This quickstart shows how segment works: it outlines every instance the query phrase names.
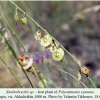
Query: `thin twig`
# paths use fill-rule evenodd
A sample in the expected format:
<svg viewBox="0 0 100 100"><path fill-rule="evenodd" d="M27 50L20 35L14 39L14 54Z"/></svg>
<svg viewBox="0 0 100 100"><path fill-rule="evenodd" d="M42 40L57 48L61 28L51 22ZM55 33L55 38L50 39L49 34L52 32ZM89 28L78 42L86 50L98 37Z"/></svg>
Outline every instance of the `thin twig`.
<svg viewBox="0 0 100 100"><path fill-rule="evenodd" d="M17 40L21 45L24 50L24 52L27 52L27 50L26 50L18 36L16 35L14 31L8 23L5 18L1 15L1 16L3 20L7 25L10 30L12 35L14 35ZM35 64L33 62L33 67L34 65L36 72L37 70L37 74L39 72L39 74L38 75L45 88L47 87L47 86L42 78L40 71L38 70ZM24 69L22 69L25 74L26 74ZM31 80L30 82L31 86L32 86ZM27 78L29 79L28 76Z"/></svg>
<svg viewBox="0 0 100 100"><path fill-rule="evenodd" d="M78 81L77 78L68 72L64 71L60 69L58 69L58 70L63 72L69 75L75 79L77 81ZM80 82L86 89L87 87L81 80Z"/></svg>
<svg viewBox="0 0 100 100"><path fill-rule="evenodd" d="M78 67L82 67L81 66L77 61L74 56L63 47L63 45L61 45L53 36L52 39L59 43L62 48L74 61L78 66ZM27 17L39 27L45 32L49 34L51 36L49 32L46 31L48 30L46 30L40 25L32 18L27 14L26 15ZM13 2L10 0L8 1L10 2L20 10L20 11L24 13L24 11ZM93 79L89 80L93 87L95 88L96 87L93 82L92 80ZM89 78L88 77L88 79L89 79Z"/></svg>
<svg viewBox="0 0 100 100"><path fill-rule="evenodd" d="M5 88L7 88L7 86L3 83L0 81L0 84Z"/></svg>
<svg viewBox="0 0 100 100"><path fill-rule="evenodd" d="M13 48L5 38L4 38L6 43L11 51L16 60L20 65L21 66L21 65L17 57L15 50ZM21 67L28 80L30 84L32 87L33 89L34 87L29 77L26 72L23 68L24 67ZM3 37L3 34L0 30L0 32Z"/></svg>
<svg viewBox="0 0 100 100"><path fill-rule="evenodd" d="M91 82L93 87L96 88L96 87L91 78L88 76L89 81Z"/></svg>
<svg viewBox="0 0 100 100"><path fill-rule="evenodd" d="M22 88L24 88L24 87L18 78L13 71L8 65L2 58L0 55L0 59L8 69L11 73L15 79Z"/></svg>
<svg viewBox="0 0 100 100"><path fill-rule="evenodd" d="M95 12L99 10L100 9L100 5L95 5L97 6L93 6L84 10L79 12L74 15L77 16L81 14L85 14L91 11L94 11Z"/></svg>
<svg viewBox="0 0 100 100"><path fill-rule="evenodd" d="M10 30L12 35L14 35L16 39L24 50L24 52L28 52L27 51L23 45L21 41L14 31L8 23L5 18L1 15L1 16L3 20Z"/></svg>

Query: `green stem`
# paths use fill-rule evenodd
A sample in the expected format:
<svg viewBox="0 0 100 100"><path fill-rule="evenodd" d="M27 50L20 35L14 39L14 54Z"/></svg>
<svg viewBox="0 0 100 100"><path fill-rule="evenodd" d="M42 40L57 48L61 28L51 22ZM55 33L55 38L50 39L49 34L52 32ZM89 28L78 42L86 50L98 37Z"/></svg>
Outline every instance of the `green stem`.
<svg viewBox="0 0 100 100"><path fill-rule="evenodd" d="M91 78L88 76L88 78L94 88L96 88L96 87Z"/></svg>
<svg viewBox="0 0 100 100"><path fill-rule="evenodd" d="M60 44L60 45L67 54L74 60L79 67L82 67L80 65L73 56L73 55L64 48L54 37L52 37L53 39L54 40ZM25 15L32 21L45 32L49 34L51 37L50 33L46 32L48 31L46 30L40 25L32 18L27 14ZM20 11L24 13L24 11L13 2L9 0L12 4L16 6Z"/></svg>
<svg viewBox="0 0 100 100"><path fill-rule="evenodd" d="M7 87L6 85L3 85L5 84L0 81L0 83L4 88L8 88Z"/></svg>
<svg viewBox="0 0 100 100"><path fill-rule="evenodd" d="M54 40L59 43L62 48L74 61L78 66L78 67L82 67L81 66L77 61L72 54L65 49L54 37L52 37L53 39ZM45 32L49 34L51 37L50 33L46 32L48 31L46 30L40 25L32 18L27 14L26 15L27 17L39 27ZM22 12L24 13L24 11L13 2L10 0L8 1L10 2L15 6ZM93 82L91 78L91 81L90 81L93 86L93 87L97 87L96 86L92 84Z"/></svg>
<svg viewBox="0 0 100 100"><path fill-rule="evenodd" d="M1 16L3 20L10 30L12 35L14 35L16 39L24 50L26 52L28 51L26 50L18 36L16 35L14 31L8 23L5 18L1 15Z"/></svg>
<svg viewBox="0 0 100 100"><path fill-rule="evenodd" d="M21 65L17 57L15 50L13 48L5 38L4 38L6 43L11 51L16 60L20 65L21 66ZM26 72L23 68L24 67L21 67L28 80L29 82L32 87L33 89L34 87L31 81ZM0 32L3 37L3 34L0 30Z"/></svg>
<svg viewBox="0 0 100 100"><path fill-rule="evenodd" d="M61 87L57 86L57 84L52 81L52 80L45 76L44 78L49 81L50 84L54 85L55 88L59 88Z"/></svg>
<svg viewBox="0 0 100 100"><path fill-rule="evenodd" d="M36 65L33 63L33 65L39 77L39 78L43 84L46 89L47 87L47 86L42 77L41 73L38 69Z"/></svg>
<svg viewBox="0 0 100 100"><path fill-rule="evenodd" d="M36 65L33 63L34 67L35 67L36 71L37 72L39 77L45 88L47 88L47 86L44 81L41 75L41 73L38 69ZM19 41L20 42L22 47L23 47L24 51L27 52L27 51L24 47L19 38L18 38L13 30L10 30L13 32L13 36L14 34L18 42ZM21 9L15 4L11 1L10 0L8 0L12 3L19 9L24 13L25 12ZM26 14L26 17L27 15L30 19L31 17ZM9 27L9 24L7 24L9 28L11 29L11 27ZM7 21L6 20L6 22L7 22Z"/></svg>
<svg viewBox="0 0 100 100"><path fill-rule="evenodd" d="M19 38L15 33L11 27L6 20L5 18L4 20L4 16L3 18L1 14L1 18L2 17L4 22L6 23L12 34L13 35L14 35L17 40L21 45L25 52L27 52L27 51L23 45ZM39 73L39 77L42 82L43 83L45 88L47 87L47 86L42 78L42 77ZM29 81L32 87L33 87L32 83L25 72L25 71L26 70L22 69ZM35 68L37 72L39 72L37 68ZM36 67L35 63L34 66Z"/></svg>
<svg viewBox="0 0 100 100"><path fill-rule="evenodd" d="M17 77L13 71L8 65L2 58L0 55L1 62L2 61L9 70L14 77L15 79L22 88L24 88L24 87L21 83L19 79Z"/></svg>
<svg viewBox="0 0 100 100"><path fill-rule="evenodd" d="M77 79L77 78L71 74L67 72L60 69L58 69L58 70L63 72L69 75L75 79L76 81ZM82 84L86 89L87 87L84 83L80 81L81 85Z"/></svg>

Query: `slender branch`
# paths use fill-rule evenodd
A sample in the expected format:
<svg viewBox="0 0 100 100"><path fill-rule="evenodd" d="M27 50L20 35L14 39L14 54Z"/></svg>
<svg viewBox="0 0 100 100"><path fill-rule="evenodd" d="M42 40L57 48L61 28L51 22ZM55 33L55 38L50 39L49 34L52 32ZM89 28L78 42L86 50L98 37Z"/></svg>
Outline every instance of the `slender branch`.
<svg viewBox="0 0 100 100"><path fill-rule="evenodd" d="M8 23L5 18L1 15L1 16L3 20L10 30L12 35L14 35L16 39L19 43L25 52L27 52L27 51L23 45L21 41L14 31Z"/></svg>
<svg viewBox="0 0 100 100"><path fill-rule="evenodd" d="M80 65L73 56L73 55L64 48L54 37L53 38L52 36L53 40L57 41L66 53L74 60L79 67L82 67ZM32 18L27 14L25 15L32 21L45 32L49 34L51 37L50 33L46 32L48 31L46 30L40 25ZM20 11L24 13L24 11L13 2L9 0L12 4L16 6Z"/></svg>
<svg viewBox="0 0 100 100"><path fill-rule="evenodd" d="M99 10L100 9L100 5L95 5L97 6L93 6L86 9L75 14L75 16L77 16L83 14L89 13L90 11L94 11L95 12Z"/></svg>
<svg viewBox="0 0 100 100"><path fill-rule="evenodd" d="M8 69L11 73L19 85L23 88L25 87L22 85L22 84L13 71L8 65L2 58L0 55L0 59Z"/></svg>
<svg viewBox="0 0 100 100"><path fill-rule="evenodd" d="M33 65L39 77L39 78L43 84L46 89L47 87L47 85L44 81L40 71L38 69L36 65L36 64L33 63Z"/></svg>
<svg viewBox="0 0 100 100"><path fill-rule="evenodd" d="M88 76L89 81L91 82L93 87L96 88L96 87L91 78Z"/></svg>
<svg viewBox="0 0 100 100"><path fill-rule="evenodd" d="M58 70L63 72L69 75L75 79L77 82L77 78L68 72L64 71L60 69L58 69ZM87 87L81 80L80 82L86 89Z"/></svg>
<svg viewBox="0 0 100 100"><path fill-rule="evenodd" d="M5 38L4 38L6 43L11 51L16 60L20 65L21 66L21 65L17 57L15 50L13 48ZM33 89L34 87L31 81L26 72L23 68L24 67L21 67L28 80L29 82L32 87ZM0 30L0 32L3 37L3 34Z"/></svg>
<svg viewBox="0 0 100 100"><path fill-rule="evenodd" d="M5 84L0 81L0 83L4 88L8 88L7 87L6 85L3 85Z"/></svg>
<svg viewBox="0 0 100 100"><path fill-rule="evenodd" d="M17 40L21 45L24 51L24 52L28 52L27 51L19 38L15 33L14 31L8 23L5 18L1 15L1 16L3 20L7 25L10 30L12 35L14 35ZM44 81L42 77L40 72L35 64L33 63L34 68L35 66L36 72L37 72L39 77L45 88L47 88L47 86ZM29 76L25 76L28 78L31 85L33 87L31 82L29 78L27 77ZM24 69L22 69L25 74L26 75L28 74L26 74ZM38 72L39 72L39 73L38 74Z"/></svg>
<svg viewBox="0 0 100 100"><path fill-rule="evenodd" d="M49 79L50 78L45 77L45 79L49 81L49 83L53 84L55 88L60 88L56 83Z"/></svg>
<svg viewBox="0 0 100 100"><path fill-rule="evenodd" d="M74 56L63 47L63 45L61 45L53 36L52 39L59 43L62 48L74 61L78 66L78 67L82 67L81 66L77 61ZM48 30L46 30L40 25L32 18L27 14L26 15L27 17L39 27L45 32L49 34L51 36L49 32L46 31ZM10 2L15 6L22 12L24 13L24 11L13 2L10 0L8 1ZM93 84L92 78L91 81L90 80L88 77L89 80L93 86L93 87L97 87L94 85Z"/></svg>

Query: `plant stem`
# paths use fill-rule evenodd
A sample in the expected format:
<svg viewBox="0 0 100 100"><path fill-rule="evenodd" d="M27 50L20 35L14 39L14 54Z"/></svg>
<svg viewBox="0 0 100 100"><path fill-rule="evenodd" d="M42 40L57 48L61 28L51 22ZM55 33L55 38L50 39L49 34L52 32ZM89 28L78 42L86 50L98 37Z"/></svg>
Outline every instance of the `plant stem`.
<svg viewBox="0 0 100 100"><path fill-rule="evenodd" d="M5 38L4 38L6 43L11 51L16 60L20 65L23 71L27 78L29 82L32 87L33 89L34 87L31 81L26 72L21 65L17 57L15 50L13 48ZM0 30L0 32L3 37L3 34Z"/></svg>
<svg viewBox="0 0 100 100"><path fill-rule="evenodd" d="M60 88L58 85L48 78L46 76L45 79L49 81L49 83L54 85L55 88Z"/></svg>
<svg viewBox="0 0 100 100"><path fill-rule="evenodd" d="M88 78L94 88L96 88L96 87L91 78L88 76Z"/></svg>
<svg viewBox="0 0 100 100"><path fill-rule="evenodd" d="M60 45L63 49L75 62L80 68L81 66L80 65L73 56L73 55L64 48L54 37L52 37L53 39L54 40L60 44ZM51 37L50 33L46 32L48 31L46 30L40 25L32 18L27 14L25 15L32 21L45 32L49 34ZM13 2L9 0L12 4L16 6L20 11L24 13L24 11Z"/></svg>
<svg viewBox="0 0 100 100"><path fill-rule="evenodd" d="M22 84L13 71L8 65L2 58L0 55L1 62L2 61L9 70L14 77L15 79L22 88L24 88L24 86Z"/></svg>
<svg viewBox="0 0 100 100"><path fill-rule="evenodd" d="M60 69L58 69L58 70L63 72L69 75L75 79L76 81L77 79L77 78L71 74L67 72ZM81 85L82 84L86 89L87 87L84 83L80 81Z"/></svg>
<svg viewBox="0 0 100 100"><path fill-rule="evenodd" d="M3 85L5 84L0 81L0 84L5 88L7 88L7 86Z"/></svg>
<svg viewBox="0 0 100 100"><path fill-rule="evenodd" d="M5 18L1 15L1 16L3 20L10 30L12 35L14 35L16 39L19 43L25 52L27 52L27 50L26 50L18 36L16 35L14 31L8 23Z"/></svg>
<svg viewBox="0 0 100 100"><path fill-rule="evenodd" d="M23 45L19 38L15 33L14 31L8 23L5 18L1 15L1 16L3 20L7 25L10 30L12 35L14 35L17 40L21 45L24 50L24 52L28 52L27 51ZM45 88L47 88L47 86L42 78L41 74L39 73L38 75ZM26 70L22 69L29 81L32 87L33 87L32 83L25 72L25 71ZM32 65L36 67L35 68L38 74L39 71L40 72L37 68L35 64Z"/></svg>
<svg viewBox="0 0 100 100"><path fill-rule="evenodd" d="M46 89L47 87L47 86L43 79L41 75L41 73L38 69L36 65L36 64L33 63L33 65L39 77L39 78L43 84Z"/></svg>
<svg viewBox="0 0 100 100"><path fill-rule="evenodd" d="M36 65L33 63L33 65L35 68L36 72L37 72L39 77L45 88L47 88L47 86L44 81L41 75L41 73L38 69ZM24 13L25 12L16 5L16 4L9 0L11 3L12 3L19 9ZM26 13L26 17L27 16L32 19L31 20L33 19L28 15ZM22 48L26 51L28 51L24 48ZM23 44L22 47L24 47ZM15 36L16 36L16 35L15 34ZM18 40L18 39L17 38L17 40ZM20 40L20 39L19 38L19 40Z"/></svg>
<svg viewBox="0 0 100 100"><path fill-rule="evenodd" d="M53 36L52 39L59 43L62 48L74 61L78 66L78 67L82 67L81 66L76 60L73 55L64 48ZM26 15L27 17L39 27L45 32L49 34L51 36L49 32L46 31L48 30L46 30L40 25L32 18L27 14ZM13 2L10 0L8 1L10 2L15 6L22 12L24 13L24 11ZM96 87L93 83L92 78L91 80L88 78L94 88Z"/></svg>

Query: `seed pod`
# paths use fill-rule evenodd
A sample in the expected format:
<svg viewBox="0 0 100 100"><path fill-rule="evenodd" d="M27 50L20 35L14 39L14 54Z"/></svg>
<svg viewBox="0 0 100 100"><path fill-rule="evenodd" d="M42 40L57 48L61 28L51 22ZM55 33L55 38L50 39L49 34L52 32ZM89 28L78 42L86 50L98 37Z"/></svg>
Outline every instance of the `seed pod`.
<svg viewBox="0 0 100 100"><path fill-rule="evenodd" d="M48 34L44 35L44 37L42 39L41 37L40 44L45 47L49 46L52 42L52 37Z"/></svg>
<svg viewBox="0 0 100 100"><path fill-rule="evenodd" d="M79 71L81 72L79 73L82 73L88 76L90 72L90 71L86 66L82 66L84 67L81 67Z"/></svg>
<svg viewBox="0 0 100 100"><path fill-rule="evenodd" d="M39 30L38 29L35 35L35 38L36 40L40 40L41 38L41 31Z"/></svg>
<svg viewBox="0 0 100 100"><path fill-rule="evenodd" d="M59 48L54 50L52 55L53 59L57 61L61 61L62 60L64 56L64 52L62 48Z"/></svg>
<svg viewBox="0 0 100 100"><path fill-rule="evenodd" d="M22 15L21 23L24 25L26 25L27 24L26 13Z"/></svg>
<svg viewBox="0 0 100 100"><path fill-rule="evenodd" d="M17 25L19 18L18 19L19 16L17 10L17 7L14 13L14 19Z"/></svg>
<svg viewBox="0 0 100 100"><path fill-rule="evenodd" d="M59 43L58 43L53 40L52 41L52 42L49 46L45 47L51 51L49 52L53 52L56 48L57 49L59 45Z"/></svg>
<svg viewBox="0 0 100 100"><path fill-rule="evenodd" d="M78 85L80 82L81 78L81 74L79 72L77 75Z"/></svg>
<svg viewBox="0 0 100 100"><path fill-rule="evenodd" d="M46 48L50 50L50 52L52 52L56 49L57 49L54 43L51 43L50 45L46 47Z"/></svg>

